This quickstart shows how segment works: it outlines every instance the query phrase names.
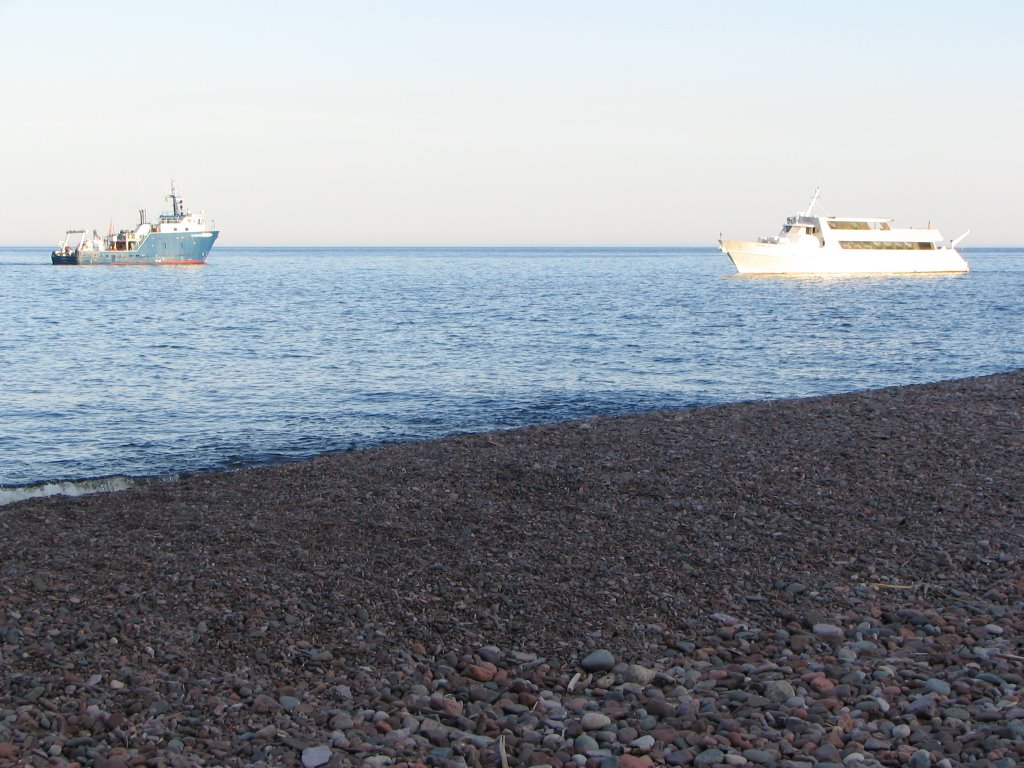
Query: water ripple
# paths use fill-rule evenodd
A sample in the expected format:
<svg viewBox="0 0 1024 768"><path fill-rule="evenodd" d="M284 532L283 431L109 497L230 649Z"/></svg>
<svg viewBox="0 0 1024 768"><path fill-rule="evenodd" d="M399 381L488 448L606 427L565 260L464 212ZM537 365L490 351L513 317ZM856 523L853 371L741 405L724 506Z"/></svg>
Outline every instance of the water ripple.
<svg viewBox="0 0 1024 768"><path fill-rule="evenodd" d="M157 476L299 459L323 451L608 413L837 392L990 373L1022 366L1024 353L1019 330L1024 309L1024 249L969 251L972 273L960 276L753 278L735 276L726 258L711 249L217 249L204 269L52 269L44 249L0 249L0 303L7 319L0 327L0 424L0 487L53 487L72 480Z"/></svg>

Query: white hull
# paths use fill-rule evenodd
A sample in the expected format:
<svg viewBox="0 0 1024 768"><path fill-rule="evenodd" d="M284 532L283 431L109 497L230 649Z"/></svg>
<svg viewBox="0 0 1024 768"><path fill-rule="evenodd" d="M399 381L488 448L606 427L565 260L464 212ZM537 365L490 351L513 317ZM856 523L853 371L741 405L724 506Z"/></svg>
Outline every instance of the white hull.
<svg viewBox="0 0 1024 768"><path fill-rule="evenodd" d="M970 266L954 248L937 248L933 250L843 249L837 246L809 247L802 243L764 243L724 240L720 243L740 274L874 274L968 272Z"/></svg>

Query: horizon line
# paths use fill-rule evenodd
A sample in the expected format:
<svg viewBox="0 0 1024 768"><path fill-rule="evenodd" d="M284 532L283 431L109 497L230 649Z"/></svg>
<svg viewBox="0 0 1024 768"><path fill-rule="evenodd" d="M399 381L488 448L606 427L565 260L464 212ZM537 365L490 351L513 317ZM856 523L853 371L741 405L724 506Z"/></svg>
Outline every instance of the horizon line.
<svg viewBox="0 0 1024 768"><path fill-rule="evenodd" d="M645 245L625 244L602 245L586 244L451 244L429 245L393 244L317 244L289 245L280 244L214 245L216 250L240 250L256 248L297 249L415 249L421 250L430 249L588 249L596 250L629 249L688 249L711 248L718 251L720 247L717 243L711 243L682 245L678 244ZM985 244L959 247L960 251L1002 249L1024 249L1023 244ZM0 249L50 249L51 245L18 245L0 244Z"/></svg>

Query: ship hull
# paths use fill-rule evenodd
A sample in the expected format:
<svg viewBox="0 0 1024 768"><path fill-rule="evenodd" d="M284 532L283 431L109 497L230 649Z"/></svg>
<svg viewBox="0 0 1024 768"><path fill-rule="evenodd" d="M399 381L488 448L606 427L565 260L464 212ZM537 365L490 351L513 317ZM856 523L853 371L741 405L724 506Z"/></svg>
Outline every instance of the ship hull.
<svg viewBox="0 0 1024 768"><path fill-rule="evenodd" d="M80 250L70 253L55 252L50 256L54 265L109 265L113 266L136 265L197 265L204 264L209 253L219 234L218 230L207 232L156 232L149 234L136 250L108 250L88 251Z"/></svg>
<svg viewBox="0 0 1024 768"><path fill-rule="evenodd" d="M730 258L738 273L744 274L876 274L931 273L961 273L969 271L969 265L954 248L939 248L928 250L866 249L844 249L836 247L796 247L787 243L777 244L723 240L720 245Z"/></svg>

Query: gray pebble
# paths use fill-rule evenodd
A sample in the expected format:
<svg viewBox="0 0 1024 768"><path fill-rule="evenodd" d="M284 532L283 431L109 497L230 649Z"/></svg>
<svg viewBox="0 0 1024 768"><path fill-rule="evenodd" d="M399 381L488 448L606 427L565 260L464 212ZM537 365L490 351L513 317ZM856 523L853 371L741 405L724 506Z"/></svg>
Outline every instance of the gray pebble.
<svg viewBox="0 0 1024 768"><path fill-rule="evenodd" d="M655 678L655 671L646 667L636 664L629 664L623 674L623 677L626 682L636 683L642 685L647 685Z"/></svg>
<svg viewBox="0 0 1024 768"><path fill-rule="evenodd" d="M768 682L765 686L765 696L771 701L779 702L786 701L796 695L792 684L784 680L775 680Z"/></svg>
<svg viewBox="0 0 1024 768"><path fill-rule="evenodd" d="M317 768L331 760L332 755L332 751L330 747L325 745L321 745L304 749L301 756L302 765L306 768Z"/></svg>
<svg viewBox="0 0 1024 768"><path fill-rule="evenodd" d="M634 739L630 742L630 746L644 752L650 751L654 746L656 742L655 738L648 734L647 734Z"/></svg>
<svg viewBox="0 0 1024 768"><path fill-rule="evenodd" d="M693 765L698 766L710 766L724 762L724 754L720 749L712 748L703 751L695 757Z"/></svg>
<svg viewBox="0 0 1024 768"><path fill-rule="evenodd" d="M845 631L840 627L833 624L823 623L815 623L812 628L813 634L826 640L833 641L841 641L845 639Z"/></svg>
<svg viewBox="0 0 1024 768"><path fill-rule="evenodd" d="M504 658L504 654L498 647L491 645L482 647L478 651L480 657L485 661L496 664L500 662Z"/></svg>
<svg viewBox="0 0 1024 768"><path fill-rule="evenodd" d="M300 702L296 697L286 695L279 697L278 702L286 711L291 711L299 706Z"/></svg>
<svg viewBox="0 0 1024 768"><path fill-rule="evenodd" d="M934 693L929 693L920 696L913 700L905 707L904 711L909 714L915 715L928 714L934 711L936 704L936 698Z"/></svg>
<svg viewBox="0 0 1024 768"><path fill-rule="evenodd" d="M611 724L611 718L604 714L599 712L586 712L580 720L580 724L583 729L589 731L600 730Z"/></svg>
<svg viewBox="0 0 1024 768"><path fill-rule="evenodd" d="M611 652L605 649L599 649L590 653L580 662L580 666L587 672L603 672L612 669L615 665L615 660Z"/></svg>
<svg viewBox="0 0 1024 768"><path fill-rule="evenodd" d="M750 762L756 763L767 766L774 765L779 759L778 753L763 749L746 749L741 754Z"/></svg>

